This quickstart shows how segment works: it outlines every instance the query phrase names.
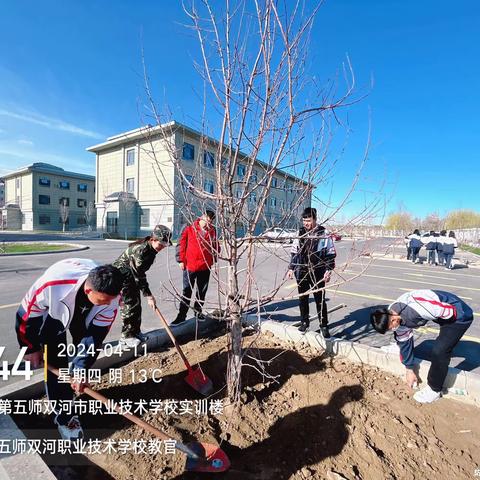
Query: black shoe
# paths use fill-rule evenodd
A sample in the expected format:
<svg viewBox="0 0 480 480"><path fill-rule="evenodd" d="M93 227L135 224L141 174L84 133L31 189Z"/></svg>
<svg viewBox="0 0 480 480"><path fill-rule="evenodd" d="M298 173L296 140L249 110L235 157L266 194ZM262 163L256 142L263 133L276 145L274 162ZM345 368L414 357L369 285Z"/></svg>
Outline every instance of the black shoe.
<svg viewBox="0 0 480 480"><path fill-rule="evenodd" d="M186 320L186 318L185 317L181 317L177 316L175 320L170 323L170 326L177 326L185 322Z"/></svg>
<svg viewBox="0 0 480 480"><path fill-rule="evenodd" d="M305 333L308 329L309 327L309 323L307 322L301 322L300 326L298 328L299 332Z"/></svg>
<svg viewBox="0 0 480 480"><path fill-rule="evenodd" d="M326 339L331 337L328 326L321 326L320 329L323 336Z"/></svg>
<svg viewBox="0 0 480 480"><path fill-rule="evenodd" d="M197 321L202 322L206 320L206 316L201 312L197 312L196 314L195 312L195 316L197 320Z"/></svg>

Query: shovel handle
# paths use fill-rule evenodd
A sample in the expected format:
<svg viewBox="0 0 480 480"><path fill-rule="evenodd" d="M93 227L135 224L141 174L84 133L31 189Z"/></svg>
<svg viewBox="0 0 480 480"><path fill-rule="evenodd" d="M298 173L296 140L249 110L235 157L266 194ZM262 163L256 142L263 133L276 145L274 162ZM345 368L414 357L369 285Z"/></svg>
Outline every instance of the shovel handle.
<svg viewBox="0 0 480 480"><path fill-rule="evenodd" d="M164 432L149 424L133 414L122 412L120 408L114 402L113 404L104 396L98 392L86 386L83 391L85 393L91 397L101 402L109 408L112 408L118 413L139 426L162 440L175 440L176 443L175 448L193 458L197 460L201 459L201 457L191 450L185 445L177 440L173 439ZM59 370L52 366L48 365L48 370L58 377L59 375Z"/></svg>
<svg viewBox="0 0 480 480"><path fill-rule="evenodd" d="M181 348L172 332L170 327L165 318L158 308L159 307L155 307L155 311L157 315L160 319L172 342L178 353L189 371L193 369L192 368L184 354Z"/></svg>

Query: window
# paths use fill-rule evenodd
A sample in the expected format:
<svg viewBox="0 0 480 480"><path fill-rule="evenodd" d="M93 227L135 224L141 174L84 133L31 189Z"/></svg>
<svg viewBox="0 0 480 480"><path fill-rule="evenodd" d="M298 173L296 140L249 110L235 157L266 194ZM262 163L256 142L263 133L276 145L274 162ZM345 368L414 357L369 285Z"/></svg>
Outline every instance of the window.
<svg viewBox="0 0 480 480"><path fill-rule="evenodd" d="M221 159L221 164L224 169L227 170L229 169L229 160L227 158L223 157Z"/></svg>
<svg viewBox="0 0 480 480"><path fill-rule="evenodd" d="M64 180L59 182L59 188L62 189L70 189L70 182Z"/></svg>
<svg viewBox="0 0 480 480"><path fill-rule="evenodd" d="M150 209L143 209L142 207L141 212L140 223L141 227L149 227L150 225Z"/></svg>
<svg viewBox="0 0 480 480"><path fill-rule="evenodd" d="M235 195L237 199L240 199L242 196L242 190L236 190Z"/></svg>
<svg viewBox="0 0 480 480"><path fill-rule="evenodd" d="M244 177L246 172L246 168L245 165L237 165L237 176L242 177Z"/></svg>
<svg viewBox="0 0 480 480"><path fill-rule="evenodd" d="M255 183L257 182L258 174L257 170L254 169L252 172L251 179L251 181Z"/></svg>
<svg viewBox="0 0 480 480"><path fill-rule="evenodd" d="M83 208L87 206L87 200L85 199L77 199L77 207L79 208Z"/></svg>
<svg viewBox="0 0 480 480"><path fill-rule="evenodd" d="M277 178L273 177L272 179L271 186L273 188L277 188L278 183Z"/></svg>
<svg viewBox="0 0 480 480"><path fill-rule="evenodd" d="M39 195L39 204L44 205L49 205L50 203L50 196L48 195Z"/></svg>
<svg viewBox="0 0 480 480"><path fill-rule="evenodd" d="M134 193L135 187L135 179L133 178L127 178L126 181L126 191L129 193Z"/></svg>
<svg viewBox="0 0 480 480"><path fill-rule="evenodd" d="M286 190L291 193L292 193L293 189L293 184L292 184L288 182L286 184Z"/></svg>
<svg viewBox="0 0 480 480"><path fill-rule="evenodd" d="M193 145L188 143L184 142L182 150L182 157L184 160L193 161L194 159L195 150Z"/></svg>
<svg viewBox="0 0 480 480"><path fill-rule="evenodd" d="M126 152L126 166L130 166L135 164L135 150L133 147L132 149L128 149Z"/></svg>
<svg viewBox="0 0 480 480"><path fill-rule="evenodd" d="M87 192L88 186L87 184L78 184L77 187L77 191L80 192Z"/></svg>
<svg viewBox="0 0 480 480"><path fill-rule="evenodd" d="M208 168L214 168L215 164L215 158L213 153L206 151L208 152L204 152L203 161L204 165Z"/></svg>
<svg viewBox="0 0 480 480"><path fill-rule="evenodd" d="M275 197L271 197L270 200L270 206L272 207L276 207L277 205L277 198Z"/></svg>
<svg viewBox="0 0 480 480"><path fill-rule="evenodd" d="M69 198L67 197L63 197L59 199L59 205L65 206L69 206Z"/></svg>
<svg viewBox="0 0 480 480"><path fill-rule="evenodd" d="M40 177L39 180L39 185L41 186L50 187L50 185L51 183L49 178L45 177Z"/></svg>
<svg viewBox="0 0 480 480"><path fill-rule="evenodd" d="M257 201L257 196L256 192L251 192L249 198L250 203L256 203Z"/></svg>
<svg viewBox="0 0 480 480"><path fill-rule="evenodd" d="M107 212L107 216L106 220L107 230L108 233L118 233L118 216L117 212Z"/></svg>
<svg viewBox="0 0 480 480"><path fill-rule="evenodd" d="M39 224L43 225L50 224L50 216L48 215L39 215Z"/></svg>
<svg viewBox="0 0 480 480"><path fill-rule="evenodd" d="M205 180L204 185L204 190L208 193L213 194L214 192L214 182L210 180Z"/></svg>

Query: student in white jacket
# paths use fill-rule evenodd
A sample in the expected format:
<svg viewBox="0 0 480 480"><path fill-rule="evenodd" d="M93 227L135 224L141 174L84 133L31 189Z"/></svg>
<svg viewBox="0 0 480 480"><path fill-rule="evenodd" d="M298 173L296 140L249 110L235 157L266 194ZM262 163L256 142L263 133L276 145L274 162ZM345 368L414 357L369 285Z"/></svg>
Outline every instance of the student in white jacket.
<svg viewBox="0 0 480 480"><path fill-rule="evenodd" d="M61 355L61 344L67 344L66 330L70 331L77 353L71 363L70 373L74 370L88 370L95 361L104 340L115 318L118 308L118 298L122 285L123 278L119 270L111 265L100 266L91 260L74 258L60 261L48 268L41 277L36 280L23 299L16 315L16 332L20 347L27 347L25 361L30 361L33 368L41 367L44 347L47 344L48 364L58 368L68 368L68 357ZM59 382L57 377L49 371L46 384L46 390L49 400L56 401L54 420L62 437L69 440L81 438L83 433L78 417L60 408L60 404L73 400L73 392L81 393L87 383L73 382L69 385Z"/></svg>
<svg viewBox="0 0 480 480"><path fill-rule="evenodd" d="M454 231L450 231L448 237L445 238L443 245L443 254L445 261L445 269L453 269L452 263L451 263L455 252L455 248L457 248L458 244L455 235Z"/></svg>

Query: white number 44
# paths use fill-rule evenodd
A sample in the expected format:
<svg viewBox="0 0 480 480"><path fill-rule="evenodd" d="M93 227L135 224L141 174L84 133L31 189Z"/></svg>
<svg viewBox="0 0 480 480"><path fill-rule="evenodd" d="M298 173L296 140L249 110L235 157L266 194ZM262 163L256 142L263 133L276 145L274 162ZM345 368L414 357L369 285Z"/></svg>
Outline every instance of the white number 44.
<svg viewBox="0 0 480 480"><path fill-rule="evenodd" d="M30 361L25 361L24 369L19 368L22 361L27 350L27 347L21 347L19 354L16 359L11 370L9 368L8 361L4 359L1 363L0 370L0 378L5 381L11 376L17 376L24 377L25 380L30 380L33 374L32 370L30 366ZM0 359L5 349L5 346L0 346Z"/></svg>

